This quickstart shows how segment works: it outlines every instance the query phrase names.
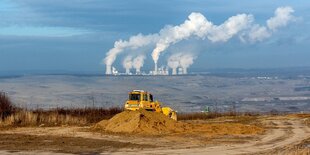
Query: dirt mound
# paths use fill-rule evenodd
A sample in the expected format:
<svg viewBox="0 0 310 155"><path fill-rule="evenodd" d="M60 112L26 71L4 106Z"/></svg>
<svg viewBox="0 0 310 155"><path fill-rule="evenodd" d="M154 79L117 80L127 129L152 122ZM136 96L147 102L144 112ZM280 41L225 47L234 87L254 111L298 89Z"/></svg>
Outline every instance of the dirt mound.
<svg viewBox="0 0 310 155"><path fill-rule="evenodd" d="M238 123L192 123L178 122L168 117L161 113L152 112L144 111L125 111L118 114L109 120L104 120L98 123L97 123L96 127L102 130L107 132L122 133L127 133L142 134L153 135L173 133L187 134L190 133L197 133L202 134L207 136L224 135L256 134L260 133L264 130L256 126L250 125L246 125Z"/></svg>
<svg viewBox="0 0 310 155"><path fill-rule="evenodd" d="M144 111L125 111L114 116L114 117L107 121L101 121L96 125L100 127L105 129L104 130L109 132L126 133L132 133L153 134L158 134L169 133L179 131L183 129L181 128L180 127L180 123L177 122L161 113L151 112L146 111L142 110Z"/></svg>

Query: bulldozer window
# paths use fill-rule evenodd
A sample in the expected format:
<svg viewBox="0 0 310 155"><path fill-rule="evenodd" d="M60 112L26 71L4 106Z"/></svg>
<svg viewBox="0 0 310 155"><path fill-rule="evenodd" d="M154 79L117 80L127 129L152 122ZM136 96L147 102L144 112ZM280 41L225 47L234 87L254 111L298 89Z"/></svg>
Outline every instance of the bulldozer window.
<svg viewBox="0 0 310 155"><path fill-rule="evenodd" d="M136 100L140 101L140 94L129 94L129 100Z"/></svg>
<svg viewBox="0 0 310 155"><path fill-rule="evenodd" d="M150 101L153 102L153 96L154 95L150 94Z"/></svg>
<svg viewBox="0 0 310 155"><path fill-rule="evenodd" d="M144 94L143 96L143 100L145 101L149 101L148 100L147 94Z"/></svg>

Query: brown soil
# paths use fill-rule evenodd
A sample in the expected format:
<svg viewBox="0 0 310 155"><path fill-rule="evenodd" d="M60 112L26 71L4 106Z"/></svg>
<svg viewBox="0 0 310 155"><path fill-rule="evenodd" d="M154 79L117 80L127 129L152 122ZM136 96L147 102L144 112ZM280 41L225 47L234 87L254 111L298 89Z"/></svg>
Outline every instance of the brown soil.
<svg viewBox="0 0 310 155"><path fill-rule="evenodd" d="M151 135L155 135L172 134L170 133L179 134L197 134L195 133L203 134L208 136L223 135L248 135L262 133L265 129L252 125L246 125L239 123L192 123L178 122L173 120L166 116L161 113L152 112L144 111L125 111L118 114L109 120L108 121L104 120L98 123L96 127L101 129L106 132L123 133L136 134Z"/></svg>
<svg viewBox="0 0 310 155"><path fill-rule="evenodd" d="M0 150L9 150L10 152L29 151L34 151L38 150L43 151L48 151L65 153L82 154L80 153L87 154L96 154L102 152L107 152L107 151L111 152L126 148L127 149L135 149L150 148L152 145L147 145L135 144L128 142L123 142L107 140L76 137L71 137L55 136L47 135L41 136L35 135L13 134L0 134Z"/></svg>

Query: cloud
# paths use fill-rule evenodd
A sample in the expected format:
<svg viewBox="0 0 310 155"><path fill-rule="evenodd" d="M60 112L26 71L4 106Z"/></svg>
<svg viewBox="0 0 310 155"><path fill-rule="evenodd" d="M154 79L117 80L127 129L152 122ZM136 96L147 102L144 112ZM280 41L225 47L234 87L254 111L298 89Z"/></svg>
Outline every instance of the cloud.
<svg viewBox="0 0 310 155"><path fill-rule="evenodd" d="M132 57L130 56L129 56L125 57L125 59L123 61L123 66L126 70L127 75L129 73L131 68L132 68L133 62L132 61Z"/></svg>
<svg viewBox="0 0 310 155"><path fill-rule="evenodd" d="M153 44L158 40L158 36L157 34L153 34L147 35L138 34L138 35L133 36L127 41L121 40L117 41L114 43L114 47L107 52L106 55L106 56L103 61L106 65L107 66L106 73L109 74L111 73L111 66L115 60L117 56L121 53L126 49L129 49L134 50L140 47L142 47L153 43Z"/></svg>
<svg viewBox="0 0 310 155"><path fill-rule="evenodd" d="M268 28L274 31L279 28L285 26L290 22L294 20L295 17L291 14L295 11L290 7L286 6L287 7L280 7L276 9L274 17L273 17L268 20L267 19L267 24Z"/></svg>
<svg viewBox="0 0 310 155"><path fill-rule="evenodd" d="M274 13L274 16L270 18L266 21L267 25L268 26L260 26L259 24L255 24L251 26L250 30L243 33L242 33L240 37L241 41L246 42L249 40L251 42L263 41L264 39L268 38L278 29L285 26L296 19L296 17L291 14L295 11L290 7L280 7L276 9Z"/></svg>
<svg viewBox="0 0 310 155"><path fill-rule="evenodd" d="M181 52L183 53L176 53L170 56L167 61L167 65L171 68L172 68L172 75L176 75L177 73L177 69L178 67L182 67L184 75L185 74L187 74L187 68L192 65L197 57L192 54L194 53L187 53Z"/></svg>
<svg viewBox="0 0 310 155"><path fill-rule="evenodd" d="M156 47L153 51L152 53L152 57L155 63L157 63L160 53L164 51L168 47L172 44L174 44L180 41L188 38L194 35L196 35L200 37L204 37L207 32L208 34L208 30L210 30L213 24L210 22L200 13L199 13L194 12L189 15L187 20L183 21L185 22L175 27L170 26L163 28L160 32L160 38L158 42L156 43Z"/></svg>
<svg viewBox="0 0 310 155"><path fill-rule="evenodd" d="M90 33L90 31L79 29L67 27L43 27L25 26L11 26L7 27L0 27L0 35L11 36L36 36L57 37L65 37L77 35L81 35L85 34Z"/></svg>
<svg viewBox="0 0 310 155"><path fill-rule="evenodd" d="M212 41L212 42L216 42L221 41L219 42L224 42L228 40L232 37L238 33L242 30L246 29L246 28L250 27L250 26L254 20L252 15L242 14L238 14L240 15L233 16L231 17L222 24L218 26L214 26L209 35L208 34L208 39Z"/></svg>
<svg viewBox="0 0 310 155"><path fill-rule="evenodd" d="M154 44L156 45L151 54L156 68L159 57L161 53L165 51L168 47L181 41L188 39L192 37L197 37L201 39L208 38L212 42L226 42L233 37L239 35L239 38L244 42L250 41L251 42L261 41L271 36L273 31L280 27L287 25L294 17L294 16L290 14L294 12L291 7L280 7L275 10L275 15L268 20L267 21L268 28L254 23L254 19L253 15L249 14L238 14L227 19L224 23L219 25L215 25L211 22L207 20L203 14L195 12L192 12L188 17L182 24L174 26L169 25L164 27L157 33L152 34L144 36L145 35L140 34L133 36L127 41L120 40L115 42L114 48L110 49L105 58L104 61L106 65L106 74L111 74L111 66L115 60L118 54L122 52L125 48L134 49L139 48L150 44Z"/></svg>
<svg viewBox="0 0 310 155"><path fill-rule="evenodd" d="M147 58L143 55L141 55L137 56L135 59L134 57L132 64L133 62L133 66L136 70L136 72L140 72L141 67L143 67L144 63L144 59Z"/></svg>
<svg viewBox="0 0 310 155"><path fill-rule="evenodd" d="M248 35L250 42L263 41L265 39L270 37L271 36L271 32L269 32L269 31L266 27L258 26L260 25L255 25L250 29L250 33L249 31Z"/></svg>

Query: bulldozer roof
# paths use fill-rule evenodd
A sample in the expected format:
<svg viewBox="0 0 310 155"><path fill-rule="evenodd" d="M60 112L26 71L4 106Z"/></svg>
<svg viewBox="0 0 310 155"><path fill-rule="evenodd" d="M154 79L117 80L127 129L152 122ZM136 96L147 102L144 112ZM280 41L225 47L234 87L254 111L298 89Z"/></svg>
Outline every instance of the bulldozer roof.
<svg viewBox="0 0 310 155"><path fill-rule="evenodd" d="M143 90L134 90L131 92L146 92Z"/></svg>

